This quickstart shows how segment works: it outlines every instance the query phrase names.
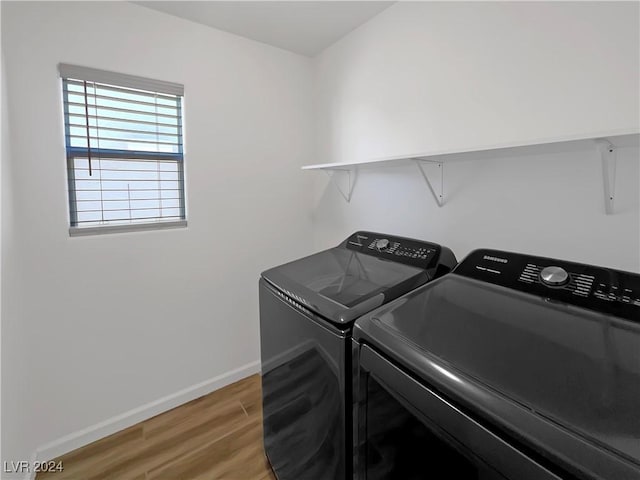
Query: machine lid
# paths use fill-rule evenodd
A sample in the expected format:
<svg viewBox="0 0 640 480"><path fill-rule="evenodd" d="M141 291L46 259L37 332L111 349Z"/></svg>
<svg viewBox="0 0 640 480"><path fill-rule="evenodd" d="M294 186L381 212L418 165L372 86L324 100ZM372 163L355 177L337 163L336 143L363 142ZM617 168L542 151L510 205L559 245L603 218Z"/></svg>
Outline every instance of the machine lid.
<svg viewBox="0 0 640 480"><path fill-rule="evenodd" d="M401 363L428 382L441 385L454 397L458 396L471 406L483 404L495 414L501 398L517 403L527 415L535 414L628 461L640 466L640 324L602 311L596 311L570 303L504 286L509 284L507 269L494 265L486 275L500 278L499 282L483 281L465 274L485 256L509 260L501 265L516 264L508 253L486 252L469 256L453 273L422 287L360 319L356 324L353 338L373 345ZM484 393L479 393L469 385L479 385ZM571 277L574 268L564 264ZM525 434L535 437L536 433L530 431Z"/></svg>
<svg viewBox="0 0 640 480"><path fill-rule="evenodd" d="M423 284L428 280L427 271L413 266L385 260L344 248L336 247L263 272L264 278L287 295L325 318L340 324L349 323L359 316L406 292Z"/></svg>
<svg viewBox="0 0 640 480"><path fill-rule="evenodd" d="M354 233L338 246L263 272L262 276L270 283L291 298L320 315L339 325L349 324L363 314L423 284L440 273L451 270L456 264L455 258L449 249L424 241L370 232L360 231Z"/></svg>

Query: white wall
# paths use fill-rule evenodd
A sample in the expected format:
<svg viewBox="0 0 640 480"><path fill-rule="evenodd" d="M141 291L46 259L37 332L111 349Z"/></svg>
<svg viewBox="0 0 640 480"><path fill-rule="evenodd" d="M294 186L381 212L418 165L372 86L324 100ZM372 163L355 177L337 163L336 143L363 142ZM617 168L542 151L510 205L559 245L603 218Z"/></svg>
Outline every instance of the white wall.
<svg viewBox="0 0 640 480"><path fill-rule="evenodd" d="M396 155L532 141L539 139L639 128L638 109L638 59L640 55L638 21L640 5L636 2L472 2L398 2L323 52L316 60L319 162L347 161Z"/></svg>
<svg viewBox="0 0 640 480"><path fill-rule="evenodd" d="M24 304L22 287L24 284L20 258L18 254L20 242L17 226L17 213L14 208L16 195L10 133L6 63L3 50L2 55L2 95L1 100L2 114L1 125L2 129L1 172L1 267L1 307L0 311L2 336L1 341L1 365L2 397L1 401L2 427L2 458L28 459L32 452L29 447L27 426L30 420L30 413L24 407L30 400L30 372L27 366L30 359L28 348L29 343L21 311Z"/></svg>
<svg viewBox="0 0 640 480"><path fill-rule="evenodd" d="M423 152L529 142L541 139L588 135L597 132L640 131L638 79L640 51L639 4L566 2L424 3L397 3L316 57L317 163L352 161ZM345 203L325 177L316 173L316 206L314 210L314 233L317 248L329 246L358 228L415 236L449 245L460 259L475 247L495 247L640 271L639 177L637 148L619 149L615 215L605 216L600 162L595 150L540 156L527 155L472 161L455 161L445 166L446 206L437 208L415 166L361 170L350 204Z"/></svg>
<svg viewBox="0 0 640 480"><path fill-rule="evenodd" d="M312 141L311 68L310 59L124 2L2 3L2 42L8 79L13 207L3 202L15 221L3 216L3 259L17 267L9 270L3 261L2 376L3 460L25 460L38 447L194 385L245 366L243 373L257 372L259 359L257 281L260 270L309 253L311 181L298 167L309 162ZM181 83L185 85L185 142L188 229L68 238L66 178L59 61ZM6 316L5 302L13 302L16 317ZM21 396L16 388L25 389L29 395ZM6 241L15 236L19 245Z"/></svg>

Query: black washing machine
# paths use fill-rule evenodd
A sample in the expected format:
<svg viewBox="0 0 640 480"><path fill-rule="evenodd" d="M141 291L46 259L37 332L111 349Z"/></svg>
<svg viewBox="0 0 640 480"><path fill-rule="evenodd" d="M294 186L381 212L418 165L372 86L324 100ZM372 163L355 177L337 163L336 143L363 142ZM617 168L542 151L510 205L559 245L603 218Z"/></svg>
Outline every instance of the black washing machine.
<svg viewBox="0 0 640 480"><path fill-rule="evenodd" d="M570 479L640 480L640 275L605 268L494 250L475 250L452 273L418 289L360 318L353 330L354 364L358 371L356 391L356 477L361 480L395 479L412 480L437 478L521 480Z"/></svg>
<svg viewBox="0 0 640 480"><path fill-rule="evenodd" d="M450 271L457 262L450 249L423 241L370 232L356 232L337 247L265 271L259 281L264 443L266 453L279 480L342 480L352 478L352 404L351 333L354 319Z"/></svg>

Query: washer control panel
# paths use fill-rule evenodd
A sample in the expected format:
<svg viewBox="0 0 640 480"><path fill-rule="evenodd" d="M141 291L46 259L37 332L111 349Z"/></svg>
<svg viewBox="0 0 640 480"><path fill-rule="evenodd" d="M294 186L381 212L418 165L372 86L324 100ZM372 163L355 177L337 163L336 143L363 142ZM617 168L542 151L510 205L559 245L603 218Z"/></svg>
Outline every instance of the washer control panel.
<svg viewBox="0 0 640 480"><path fill-rule="evenodd" d="M560 301L578 306L640 322L640 275L628 272L548 258L532 256L502 251L481 249L473 251L455 268L454 273L525 292Z"/></svg>
<svg viewBox="0 0 640 480"><path fill-rule="evenodd" d="M398 262L415 266L421 268L432 268L437 264L440 254L442 248L438 245L412 239L397 237L369 232L357 232L347 239L346 247L351 250L355 250L363 253Z"/></svg>

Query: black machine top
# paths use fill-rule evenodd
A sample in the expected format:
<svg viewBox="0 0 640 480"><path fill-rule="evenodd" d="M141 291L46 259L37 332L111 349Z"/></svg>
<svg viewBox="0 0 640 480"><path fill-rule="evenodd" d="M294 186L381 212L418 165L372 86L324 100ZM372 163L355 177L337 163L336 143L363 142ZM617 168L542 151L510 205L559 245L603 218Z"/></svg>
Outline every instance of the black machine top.
<svg viewBox="0 0 640 480"><path fill-rule="evenodd" d="M455 270L457 274L528 293L629 320L640 322L640 275L607 268L514 253L483 249L472 252Z"/></svg>
<svg viewBox="0 0 640 480"><path fill-rule="evenodd" d="M456 403L541 455L562 466L569 478L639 479L640 472L640 275L605 268L494 250L476 250L467 256L453 272L410 293L364 316L356 322L353 335L356 340L369 345L396 361Z"/></svg>
<svg viewBox="0 0 640 480"><path fill-rule="evenodd" d="M359 231L353 234L338 246L266 271L262 275L268 282L289 297L321 316L338 325L349 324L359 316L425 283L435 277L448 272L456 265L456 260L451 251L445 247L428 242L376 233Z"/></svg>

